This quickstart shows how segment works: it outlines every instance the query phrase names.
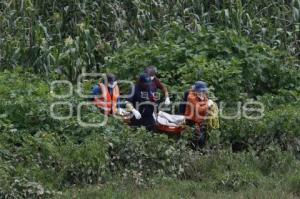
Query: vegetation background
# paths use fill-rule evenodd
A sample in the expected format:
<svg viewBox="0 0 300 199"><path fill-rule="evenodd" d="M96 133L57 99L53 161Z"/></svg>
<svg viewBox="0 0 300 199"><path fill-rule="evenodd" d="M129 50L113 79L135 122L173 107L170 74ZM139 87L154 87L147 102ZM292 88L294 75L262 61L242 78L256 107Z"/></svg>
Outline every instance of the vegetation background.
<svg viewBox="0 0 300 199"><path fill-rule="evenodd" d="M181 0L62 0L58 1L40 0L0 0L0 194L0 198L195 198L203 197L214 198L296 198L300 196L300 62L300 0ZM132 129L111 117L107 126L99 128L82 128L77 121L77 105L84 100L74 90L73 95L64 100L73 104L73 114L70 119L61 121L53 119L50 114L50 107L53 102L62 101L50 95L50 85L53 80L70 80L76 86L77 77L83 72L114 72L122 79L135 80L137 74L150 64L158 66L160 78L167 84L172 93L172 101L177 101L182 96L175 94L188 88L195 80L202 79L210 85L210 97L216 101L226 103L225 112L233 115L236 111L235 102L261 101L265 106L265 116L260 120L250 120L239 118L229 120L221 119L221 128L210 132L209 144L200 151L193 151L187 146L193 130L188 127L180 138L170 138L162 134L151 134L144 129ZM97 122L103 118L94 107L83 107L82 121ZM81 83L87 93L96 79L88 79ZM55 109L56 113L62 116L68 115L69 108L62 106ZM54 92L64 94L67 90L63 85Z"/></svg>

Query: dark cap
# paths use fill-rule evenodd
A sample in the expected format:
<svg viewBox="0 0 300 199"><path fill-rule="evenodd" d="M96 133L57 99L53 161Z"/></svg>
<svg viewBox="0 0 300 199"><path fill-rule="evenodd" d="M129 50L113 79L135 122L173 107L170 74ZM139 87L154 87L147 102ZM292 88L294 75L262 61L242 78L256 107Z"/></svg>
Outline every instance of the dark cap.
<svg viewBox="0 0 300 199"><path fill-rule="evenodd" d="M199 81L195 82L195 85L193 86L193 90L197 92L207 92L208 91L207 84L205 82L201 81Z"/></svg>
<svg viewBox="0 0 300 199"><path fill-rule="evenodd" d="M157 71L157 68L154 66L147 66L149 67L145 68L144 72L151 76L152 76L156 75Z"/></svg>
<svg viewBox="0 0 300 199"><path fill-rule="evenodd" d="M108 83L112 83L116 81L117 79L115 75L111 73L110 73L106 74L106 75Z"/></svg>
<svg viewBox="0 0 300 199"><path fill-rule="evenodd" d="M148 74L144 73L142 73L141 75L140 73L139 80L140 83L150 84L151 82L151 78Z"/></svg>

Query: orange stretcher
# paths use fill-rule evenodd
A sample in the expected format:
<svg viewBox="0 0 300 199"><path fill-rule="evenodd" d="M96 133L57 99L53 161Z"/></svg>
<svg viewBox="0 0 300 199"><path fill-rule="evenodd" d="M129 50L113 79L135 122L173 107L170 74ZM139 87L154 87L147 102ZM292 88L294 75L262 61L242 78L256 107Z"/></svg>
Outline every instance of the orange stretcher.
<svg viewBox="0 0 300 199"><path fill-rule="evenodd" d="M170 126L162 124L157 123L156 126L156 128L160 131L164 133L176 135L180 135L185 128L185 126L184 125L173 127L175 126Z"/></svg>
<svg viewBox="0 0 300 199"><path fill-rule="evenodd" d="M167 122L164 123L164 121L168 120L166 118L162 119L159 119L159 117L168 116L168 115L172 117L172 115L162 112L160 112L155 119L156 121L156 129L163 133L165 133L171 135L181 135L182 132L185 128L185 121L184 121L180 124L176 125L174 124L170 124ZM130 120L132 116L130 113L129 113L122 116L124 122L128 124L130 123Z"/></svg>

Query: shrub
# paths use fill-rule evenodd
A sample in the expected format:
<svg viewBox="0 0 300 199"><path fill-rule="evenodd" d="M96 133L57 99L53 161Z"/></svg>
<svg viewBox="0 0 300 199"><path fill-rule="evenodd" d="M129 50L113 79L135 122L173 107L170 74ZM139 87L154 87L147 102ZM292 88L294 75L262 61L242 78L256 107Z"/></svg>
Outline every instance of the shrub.
<svg viewBox="0 0 300 199"><path fill-rule="evenodd" d="M102 136L89 136L84 142L79 145L71 143L68 143L64 146L60 147L60 157L59 161L61 161L61 172L63 176L63 183L67 185L80 184L94 184L102 181L103 180L107 158L107 145L104 140Z"/></svg>
<svg viewBox="0 0 300 199"><path fill-rule="evenodd" d="M270 145L263 151L262 151L258 154L259 158L257 159L257 163L256 163L258 167L262 172L265 175L281 176L289 173L296 170L297 166L297 162L293 153L289 151L282 151L279 146L274 145Z"/></svg>
<svg viewBox="0 0 300 199"><path fill-rule="evenodd" d="M258 149L263 148L269 144L274 143L280 144L282 147L282 149L287 149L288 146L293 146L294 141L298 137L300 132L297 126L299 123L300 118L299 113L299 104L293 104L295 105L289 104L291 105L284 105L275 109L271 111L266 111L265 115L262 119L258 120L249 120L245 118L232 120L222 120L221 137L223 140L222 142L232 143L237 142L246 144Z"/></svg>
<svg viewBox="0 0 300 199"><path fill-rule="evenodd" d="M219 100L227 101L236 101L241 99L245 93L251 97L268 93L276 93L278 89L286 89L288 90L299 89L300 76L299 68L294 57L291 57L280 51L276 51L265 45L261 44L254 44L244 38L237 35L236 32L228 30L222 31L215 29L203 30L199 32L189 32L179 27L172 29L155 40L148 43L135 44L128 47L124 47L112 55L107 57L107 61L104 66L107 71L111 71L117 74L122 79L132 79L148 65L154 65L158 67L160 78L168 85L172 85L172 92L182 91L187 88L197 80L201 79L207 81L214 89L216 95Z"/></svg>
<svg viewBox="0 0 300 199"><path fill-rule="evenodd" d="M296 196L300 196L300 175L298 172L297 174L292 177L291 177L289 185L290 185L290 191L294 193Z"/></svg>
<svg viewBox="0 0 300 199"><path fill-rule="evenodd" d="M215 190L221 190L219 189L230 190L237 190L241 189L245 187L257 186L259 183L259 178L261 177L261 173L257 167L252 163L256 158L252 155L248 153L235 154L229 151L222 150L220 151L216 151L203 155L195 154L188 160L187 165L181 177L182 179L210 183L213 185Z"/></svg>
<svg viewBox="0 0 300 199"><path fill-rule="evenodd" d="M140 173L142 179L147 181L150 176L160 175L158 176L176 176L181 174L185 165L185 160L188 156L188 151L185 146L185 142L183 141L174 142L174 140L170 139L165 135L153 134L145 131L145 129L139 129L135 132L130 131L129 129L125 129L119 136L108 138L110 146L109 154L110 158L110 166L113 171L120 171L135 172Z"/></svg>

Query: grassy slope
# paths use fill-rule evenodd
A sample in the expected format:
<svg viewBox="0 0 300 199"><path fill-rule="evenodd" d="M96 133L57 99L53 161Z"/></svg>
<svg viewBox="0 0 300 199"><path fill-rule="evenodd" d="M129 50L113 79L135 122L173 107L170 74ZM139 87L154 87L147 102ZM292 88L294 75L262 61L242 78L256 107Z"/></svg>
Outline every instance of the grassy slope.
<svg viewBox="0 0 300 199"><path fill-rule="evenodd" d="M151 56L158 59L158 67L164 81L171 85L172 91L189 84L197 78L181 72L192 69L195 73L202 65L206 80L216 87L216 95L222 99L240 99L240 91L233 95L228 96L228 88L235 85L235 90L262 94L268 111L264 120L258 122L245 120L227 121L222 124L222 129L216 137L215 142L209 143L205 150L205 155L192 152L184 144L188 137L183 136L180 143L174 142L165 136L150 135L143 130L133 130L111 119L105 128L83 128L78 125L75 113L71 119L63 121L52 120L49 113L50 104L55 101L61 101L49 95L49 83L30 73L22 71L12 73L7 71L0 74L0 132L0 197L16 195L34 198L39 194L39 187L55 191L63 191L61 198L110 198L198 198L202 197L215 198L292 198L292 193L299 193L300 181L300 163L293 155L299 145L295 144L300 135L298 130L299 118L299 84L297 80L298 69L284 67L280 68L274 67L290 63L275 57L279 54L271 51L269 47L253 46L246 42L242 42L247 49L245 56L241 47L236 47L235 34L231 42L233 51L223 52L223 46L227 46L227 33L205 33L204 37L210 45L207 50L201 43L194 47L194 35L187 36L185 42L171 40L167 46L164 42L158 42L158 46L131 47L115 56L108 67L124 74L127 80L129 72L134 79L132 72L140 70ZM219 147L226 142L230 144L232 140L249 143L254 149L243 153L233 153L230 149ZM89 121L100 118L97 110L86 108L83 113L83 119ZM250 77L247 68L256 71L256 65L250 62L258 57L264 65L257 65L258 69L262 67L267 70ZM145 182L142 188L134 183L119 182L115 176L123 176L122 180L136 179L136 174L142 173L137 179ZM75 95L67 100L74 105L84 100ZM174 180L166 182L154 180L160 175ZM274 92L265 93L265 78ZM258 91L244 87L244 82L253 83L253 88L259 88ZM245 69L245 74L232 79L236 71L239 73ZM225 77L218 82L213 82L216 78L210 74ZM67 109L60 108L57 113L67 115ZM228 53L236 58L223 62ZM218 39L215 43L209 42L212 34ZM213 52L200 57L191 55L197 55L201 52ZM228 71L211 70L224 67L230 67ZM184 78L177 82L172 82L179 74ZM273 76L280 76L281 84L274 80ZM224 40L224 44L220 45L219 39ZM185 134L191 134L188 129ZM235 62L240 58L242 62ZM281 86L285 90L278 90ZM200 33L198 41L202 38ZM63 88L57 90L63 92ZM155 181L156 185L150 185Z"/></svg>
<svg viewBox="0 0 300 199"><path fill-rule="evenodd" d="M278 187L274 189L270 187L263 187L251 188L246 190L234 192L232 191L216 192L208 190L202 186L204 184L188 181L179 181L170 181L158 184L151 188L139 188L135 186L129 185L121 185L119 184L115 185L93 186L85 188L79 189L73 189L69 190L56 199L67 198L75 198L82 199L87 198L91 199L106 198L120 198L124 199L139 198L149 199L168 198L179 198L177 199L186 198L229 198L227 199L236 198L268 198L272 199L293 198L298 198L290 193L286 192Z"/></svg>
<svg viewBox="0 0 300 199"><path fill-rule="evenodd" d="M103 129L88 129L79 127L73 120L60 122L51 119L48 113L51 100L47 84L40 79L28 73L5 73L0 75L0 79L3 84L1 91L0 109L7 115L2 115L0 141L0 170L0 191L7 195L16 194L14 190L18 190L20 195L29 193L33 181L48 189L57 191L62 190L63 194L60 198L138 198L198 198L204 196L208 198L283 198L292 197L292 193L299 193L300 182L299 161L296 160L291 152L283 151L278 148L271 147L266 151L262 152L258 157L249 153L233 153L221 150L213 151L206 155L192 153L192 159L188 158L189 150L170 150L170 146L177 149L181 144L170 143L167 137L148 134L144 131L134 131L124 126L119 127L112 120L109 128ZM172 166L187 163L184 173L167 182L155 179L159 176L151 175L163 169L165 177L170 177L177 173L179 167L174 170ZM119 183L115 176L131 175L142 170L145 175L137 178L137 180L144 180L143 188L130 181L130 176L124 183ZM104 158L105 154L110 155L106 165L107 176L102 174L102 169L97 167L105 162ZM105 147L108 141L114 145L113 149L108 153ZM104 182L97 182L98 177L103 177ZM116 168L108 167L112 163L116 164ZM140 159L143 163L141 169L138 163ZM98 112L91 116L99 116ZM104 134L109 140L103 139ZM7 100L15 96L14 100ZM15 184L16 180L22 184ZM126 173L125 168L131 172ZM31 115L40 117L29 117ZM151 185L155 181L155 186Z"/></svg>

